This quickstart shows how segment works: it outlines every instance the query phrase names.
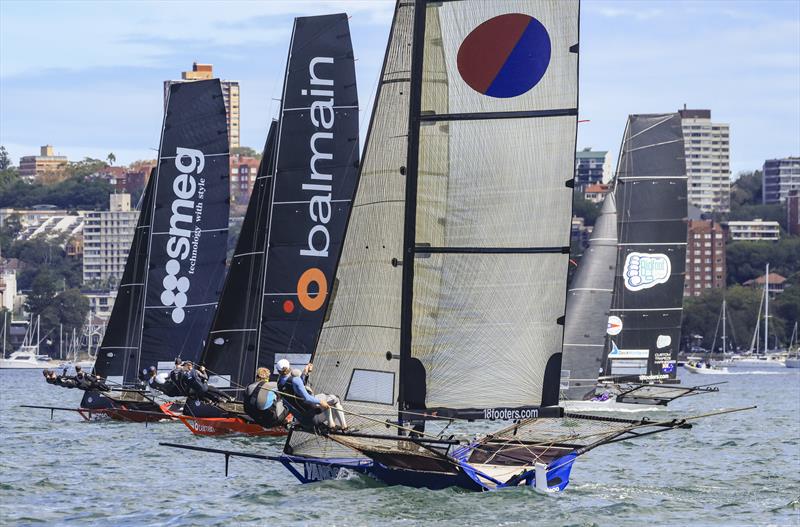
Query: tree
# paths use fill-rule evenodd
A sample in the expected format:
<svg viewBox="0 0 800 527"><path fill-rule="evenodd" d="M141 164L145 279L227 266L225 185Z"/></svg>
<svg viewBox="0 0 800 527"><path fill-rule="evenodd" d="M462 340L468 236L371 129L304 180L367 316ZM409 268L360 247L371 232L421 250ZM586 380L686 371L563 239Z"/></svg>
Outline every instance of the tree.
<svg viewBox="0 0 800 527"><path fill-rule="evenodd" d="M249 157L260 157L260 155L257 151L252 148L248 147L237 147L231 148L231 155L237 155Z"/></svg>
<svg viewBox="0 0 800 527"><path fill-rule="evenodd" d="M0 254L7 254L10 249L12 244L21 230L22 226L20 218L18 214L13 214L6 218L0 230Z"/></svg>
<svg viewBox="0 0 800 527"><path fill-rule="evenodd" d="M90 304L88 299L82 295L78 289L68 289L56 295L51 303L42 313L42 330L50 331L50 329L58 330L61 324L65 333L74 330L79 331L85 322L90 309ZM47 324L44 323L46 318Z"/></svg>
<svg viewBox="0 0 800 527"><path fill-rule="evenodd" d="M11 167L12 163L7 151L4 146L0 145L0 171L4 171Z"/></svg>
<svg viewBox="0 0 800 527"><path fill-rule="evenodd" d="M587 226L593 226L600 213L601 208L599 204L590 201L585 199L580 191L576 191L573 195L573 215L575 216L584 218L584 224Z"/></svg>
<svg viewBox="0 0 800 527"><path fill-rule="evenodd" d="M697 334L703 336L704 347L710 349L713 343L715 348L720 349L722 343L721 338L720 315L723 297L727 302L727 326L728 344L732 347L747 348L757 320L759 306L762 294L761 290L738 286L734 286L726 290L718 289L710 289L698 297L689 297L684 300L683 307L682 334L685 336ZM713 342L716 332L716 343ZM771 335L776 333L771 330Z"/></svg>
<svg viewBox="0 0 800 527"><path fill-rule="evenodd" d="M731 185L731 194L730 198L732 210L744 205L754 205L762 203L762 174L760 170L749 172L744 172L740 173L738 179Z"/></svg>
<svg viewBox="0 0 800 527"><path fill-rule="evenodd" d="M727 271L727 284L740 284L764 274L766 264L770 263L770 271L778 273L786 277L792 276L800 270L800 237L781 238L777 241L737 241L728 243L726 249Z"/></svg>
<svg viewBox="0 0 800 527"><path fill-rule="evenodd" d="M27 297L25 304L25 309L34 316L41 315L50 304L58 293L58 276L45 267L38 272L33 280L31 290Z"/></svg>
<svg viewBox="0 0 800 527"><path fill-rule="evenodd" d="M114 162L116 161L116 157L112 151L111 153L109 153L106 159L109 165L113 166Z"/></svg>

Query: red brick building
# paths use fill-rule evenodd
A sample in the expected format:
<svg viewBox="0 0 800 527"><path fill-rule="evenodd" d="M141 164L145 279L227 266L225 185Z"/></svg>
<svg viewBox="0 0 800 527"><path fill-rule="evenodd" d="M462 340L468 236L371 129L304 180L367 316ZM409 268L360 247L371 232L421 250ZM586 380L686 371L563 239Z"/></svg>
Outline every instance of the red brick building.
<svg viewBox="0 0 800 527"><path fill-rule="evenodd" d="M711 220L688 220L688 240L686 258L686 275L684 296L699 296L703 291L713 288L724 288L726 279L725 239L726 237L721 225Z"/></svg>
<svg viewBox="0 0 800 527"><path fill-rule="evenodd" d="M786 200L787 210L787 226L790 235L800 235L800 190L793 190L789 192Z"/></svg>
<svg viewBox="0 0 800 527"><path fill-rule="evenodd" d="M246 203L252 190L257 175L259 164L259 159L252 157L233 155L230 158L230 189L232 201L239 203Z"/></svg>

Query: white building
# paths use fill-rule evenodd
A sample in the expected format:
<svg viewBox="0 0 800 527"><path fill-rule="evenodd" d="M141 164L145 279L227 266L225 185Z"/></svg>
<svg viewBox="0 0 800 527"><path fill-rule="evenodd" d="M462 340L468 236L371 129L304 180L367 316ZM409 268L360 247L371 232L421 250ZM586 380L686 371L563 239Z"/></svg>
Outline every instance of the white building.
<svg viewBox="0 0 800 527"><path fill-rule="evenodd" d="M129 194L110 194L110 211L97 211L87 213L84 224L83 235L84 244L83 263L83 282L99 281L103 282L110 280L118 282L121 278L130 248L139 212L131 209Z"/></svg>
<svg viewBox="0 0 800 527"><path fill-rule="evenodd" d="M17 290L16 271L12 270L0 269L0 307L14 312L15 306L15 299L17 295Z"/></svg>
<svg viewBox="0 0 800 527"><path fill-rule="evenodd" d="M727 223L730 239L734 241L746 240L751 241L776 240L780 240L780 224L776 221L765 221L761 219L755 219L751 221L730 221Z"/></svg>
<svg viewBox="0 0 800 527"><path fill-rule="evenodd" d="M764 204L784 203L792 190L800 190L800 157L788 157L788 158L765 160L763 167L762 192L762 200Z"/></svg>
<svg viewBox="0 0 800 527"><path fill-rule="evenodd" d="M688 180L688 202L706 212L728 212L730 208L730 139L729 124L712 123L710 110L693 110L685 108L679 111L681 116L685 147L686 165Z"/></svg>
<svg viewBox="0 0 800 527"><path fill-rule="evenodd" d="M90 306L90 313L97 317L106 320L110 318L111 313L117 294L117 290L82 290L81 294L89 300Z"/></svg>
<svg viewBox="0 0 800 527"><path fill-rule="evenodd" d="M576 188L583 188L588 185L606 183L611 179L611 172L610 157L607 151L594 151L589 148L584 148L583 150L576 152L575 185Z"/></svg>

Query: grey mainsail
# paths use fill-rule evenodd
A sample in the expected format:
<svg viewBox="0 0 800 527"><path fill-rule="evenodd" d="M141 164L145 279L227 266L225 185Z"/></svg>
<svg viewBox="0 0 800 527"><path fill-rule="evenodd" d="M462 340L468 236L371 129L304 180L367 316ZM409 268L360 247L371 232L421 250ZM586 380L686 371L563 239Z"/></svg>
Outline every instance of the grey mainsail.
<svg viewBox="0 0 800 527"><path fill-rule="evenodd" d="M562 398L569 400L580 400L594 393L598 377L602 370L607 331L616 332L617 325L608 320L615 277L617 250L617 218L614 193L610 191L606 196L589 241L589 245L582 257L568 292L562 363Z"/></svg>

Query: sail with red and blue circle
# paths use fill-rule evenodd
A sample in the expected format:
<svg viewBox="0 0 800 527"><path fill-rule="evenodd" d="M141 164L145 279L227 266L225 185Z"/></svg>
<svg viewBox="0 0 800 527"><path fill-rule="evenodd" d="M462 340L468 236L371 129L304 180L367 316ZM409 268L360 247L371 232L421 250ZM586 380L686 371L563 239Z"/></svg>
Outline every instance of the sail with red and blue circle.
<svg viewBox="0 0 800 527"><path fill-rule="evenodd" d="M551 42L547 31L540 21L528 15L516 13L511 13L494 17L482 23L469 33L460 46L457 56L457 67L462 78L471 88L480 93L494 98L507 98L519 96L527 92L539 83L547 70L551 56Z"/></svg>

